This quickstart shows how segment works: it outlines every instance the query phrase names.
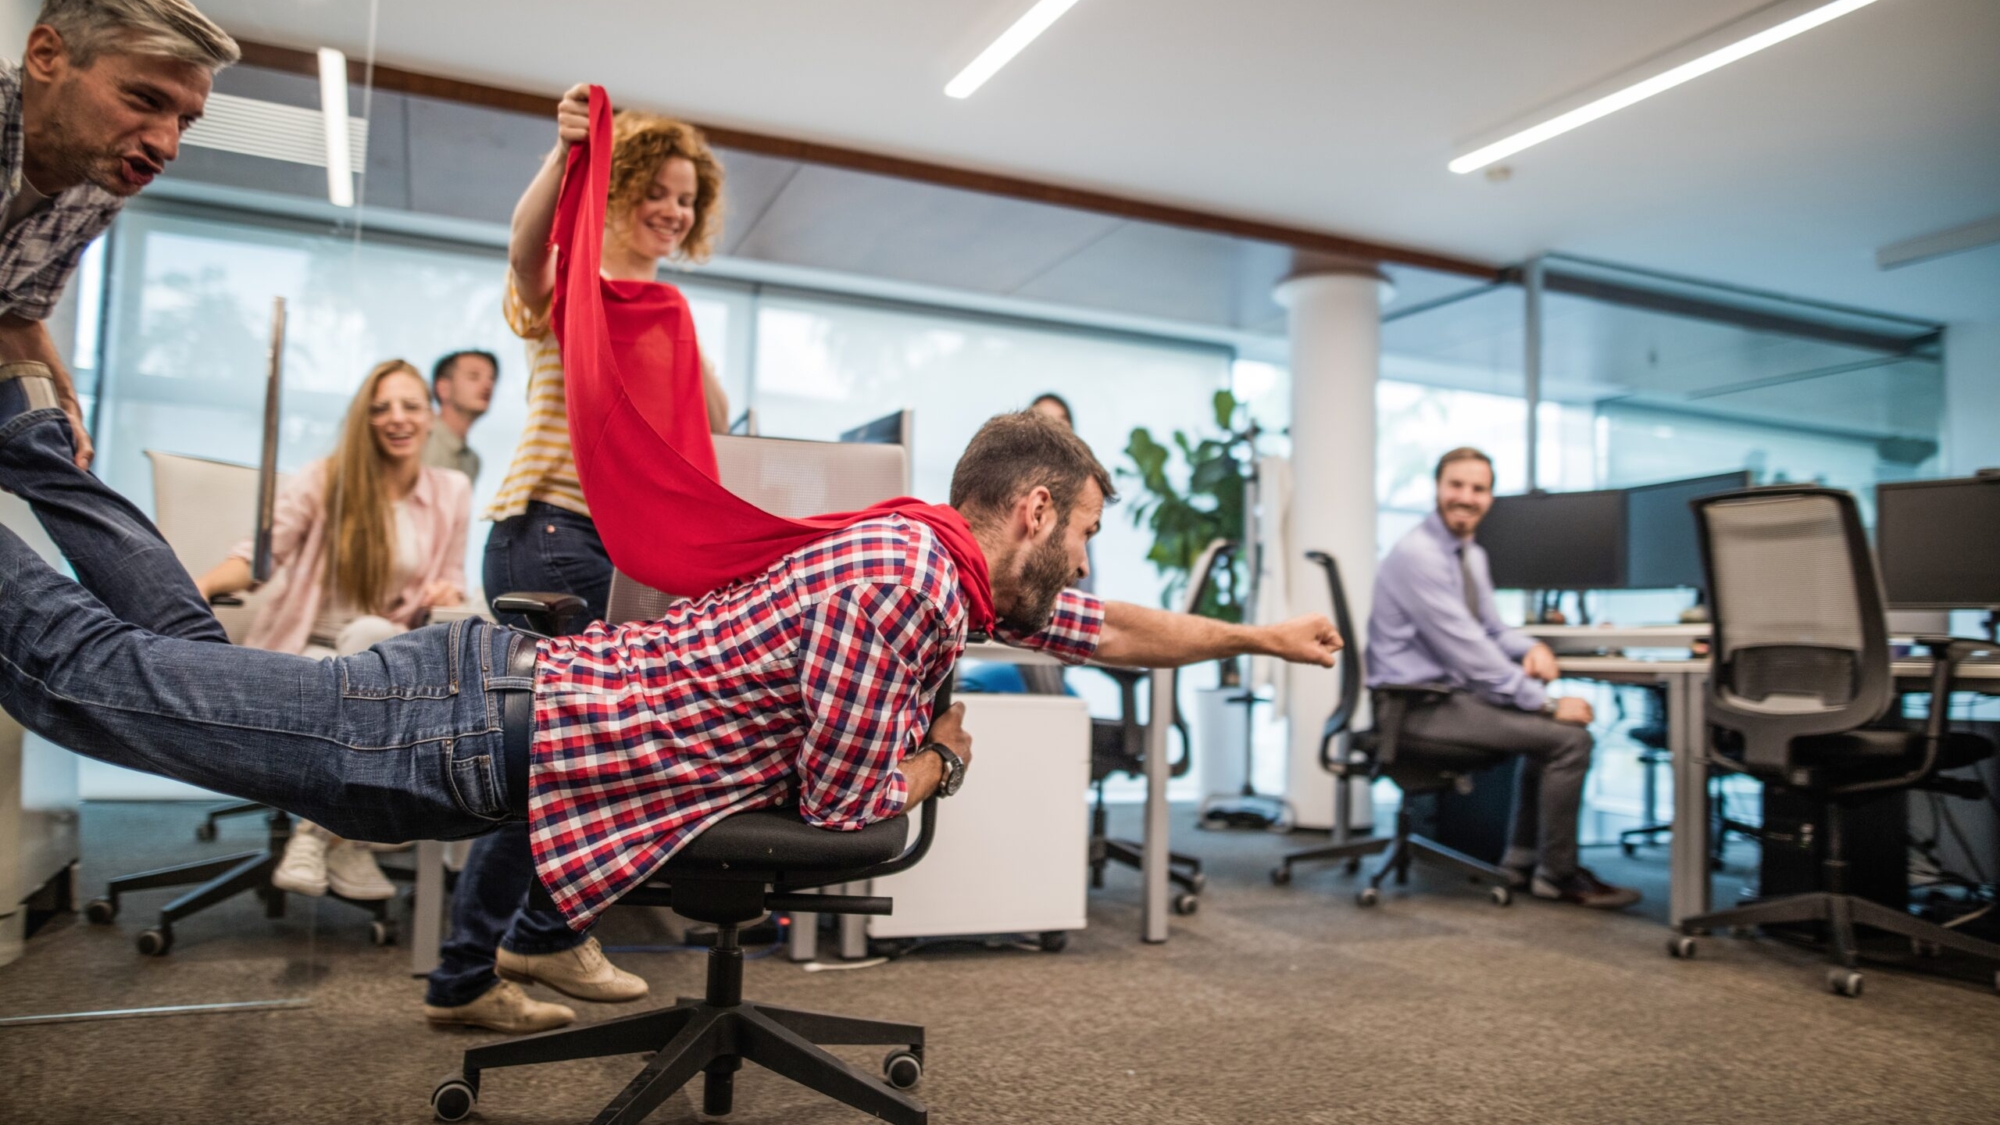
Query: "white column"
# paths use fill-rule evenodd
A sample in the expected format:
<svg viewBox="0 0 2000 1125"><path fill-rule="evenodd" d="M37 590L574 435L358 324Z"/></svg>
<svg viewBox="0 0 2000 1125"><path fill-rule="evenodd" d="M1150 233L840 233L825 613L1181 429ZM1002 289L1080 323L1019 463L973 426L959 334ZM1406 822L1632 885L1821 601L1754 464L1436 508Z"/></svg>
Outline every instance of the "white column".
<svg viewBox="0 0 2000 1125"><path fill-rule="evenodd" d="M2000 467L2000 323L1961 322L1949 325L1945 334L1944 363L1945 395L1944 444L1945 472L1950 475L1969 475L1978 469Z"/></svg>
<svg viewBox="0 0 2000 1125"><path fill-rule="evenodd" d="M1332 612L1323 569L1304 561L1305 551L1324 550L1338 563L1357 632L1365 634L1376 560L1376 386L1379 365L1380 277L1371 267L1297 274L1280 283L1275 296L1289 311L1294 494L1290 516L1290 600L1293 613ZM1301 827L1330 828L1333 822L1333 781L1318 762L1319 737L1337 695L1336 671L1293 666L1287 686L1289 738L1286 791ZM1356 826L1370 823L1365 786L1356 787Z"/></svg>

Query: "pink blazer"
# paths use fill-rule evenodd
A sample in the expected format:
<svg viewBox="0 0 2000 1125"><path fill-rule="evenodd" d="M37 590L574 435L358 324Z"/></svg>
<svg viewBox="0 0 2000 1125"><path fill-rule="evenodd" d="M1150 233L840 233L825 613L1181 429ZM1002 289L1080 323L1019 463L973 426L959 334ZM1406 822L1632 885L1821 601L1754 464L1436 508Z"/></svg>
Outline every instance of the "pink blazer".
<svg viewBox="0 0 2000 1125"><path fill-rule="evenodd" d="M272 545L275 573L259 596L256 618L243 643L249 647L293 653L303 652L319 614L325 590L327 518L324 502L328 461L319 459L284 484L274 506ZM471 483L462 472L425 465L410 498L422 564L405 588L397 591L384 617L407 628L415 625L423 589L431 581L445 580L465 589L464 557L471 502ZM231 556L250 561L254 542L246 538L231 551Z"/></svg>

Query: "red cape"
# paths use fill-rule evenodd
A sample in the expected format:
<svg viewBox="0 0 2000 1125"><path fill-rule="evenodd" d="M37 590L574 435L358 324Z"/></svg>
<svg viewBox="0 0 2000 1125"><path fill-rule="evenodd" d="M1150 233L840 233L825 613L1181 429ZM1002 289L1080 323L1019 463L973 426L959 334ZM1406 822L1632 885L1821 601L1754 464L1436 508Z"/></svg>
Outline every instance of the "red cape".
<svg viewBox="0 0 2000 1125"><path fill-rule="evenodd" d="M709 432L694 322L682 293L663 282L604 280L599 272L611 166L611 104L601 87L590 89L590 140L570 148L551 239L556 251L553 327L561 348L572 450L580 482L609 557L620 570L655 589L694 597L766 569L785 555L859 521L894 513L929 525L955 563L974 632L992 631L993 603L987 562L965 519L953 509L905 497L858 511L791 520L763 511L718 484L714 445Z"/></svg>

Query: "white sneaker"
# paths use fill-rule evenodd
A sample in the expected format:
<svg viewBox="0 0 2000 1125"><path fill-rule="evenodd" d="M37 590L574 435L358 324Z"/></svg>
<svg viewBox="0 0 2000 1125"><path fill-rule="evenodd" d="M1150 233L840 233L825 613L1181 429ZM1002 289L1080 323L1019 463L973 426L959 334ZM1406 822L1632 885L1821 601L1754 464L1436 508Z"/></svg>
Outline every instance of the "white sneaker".
<svg viewBox="0 0 2000 1125"><path fill-rule="evenodd" d="M324 896L329 888L327 853L329 843L319 833L297 829L288 839L281 862L273 872L271 882L277 888L293 893L315 897Z"/></svg>
<svg viewBox="0 0 2000 1125"><path fill-rule="evenodd" d="M527 955L512 952L503 946L496 949L496 973L505 980L526 983L540 983L577 999L605 1002L626 1002L644 998L649 992L649 985L644 979L616 967L605 957L597 940L593 937L573 949L551 954Z"/></svg>
<svg viewBox="0 0 2000 1125"><path fill-rule="evenodd" d="M324 867L326 881L334 893L344 898L363 901L387 900L394 897L396 889L379 868L372 852L364 845L351 841L342 840L326 850Z"/></svg>
<svg viewBox="0 0 2000 1125"><path fill-rule="evenodd" d="M479 1027L510 1034L524 1034L545 1031L574 1022L575 1012L565 1005L536 1001L525 995L517 985L502 980L469 1004L446 1008L424 1004L423 1011L426 1019L433 1025L462 1025Z"/></svg>

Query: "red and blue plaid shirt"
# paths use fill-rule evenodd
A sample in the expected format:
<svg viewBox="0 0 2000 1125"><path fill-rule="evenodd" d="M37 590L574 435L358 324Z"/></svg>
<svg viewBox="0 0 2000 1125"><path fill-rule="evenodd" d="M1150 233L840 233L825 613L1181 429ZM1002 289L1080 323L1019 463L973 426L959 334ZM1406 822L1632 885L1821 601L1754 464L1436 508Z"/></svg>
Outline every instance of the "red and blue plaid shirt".
<svg viewBox="0 0 2000 1125"><path fill-rule="evenodd" d="M932 697L964 646L967 619L955 567L929 527L893 516L856 524L785 557L761 574L676 606L662 620L619 625L595 624L580 635L543 641L538 647L530 792L531 838L538 875L572 926L580 929L714 822L737 812L795 801L808 824L853 831L901 813L907 792L899 763L919 746L930 725ZM1103 623L1102 604L1090 594L1066 590L1049 627L1034 636L1003 638L1076 664L1094 653Z"/></svg>

